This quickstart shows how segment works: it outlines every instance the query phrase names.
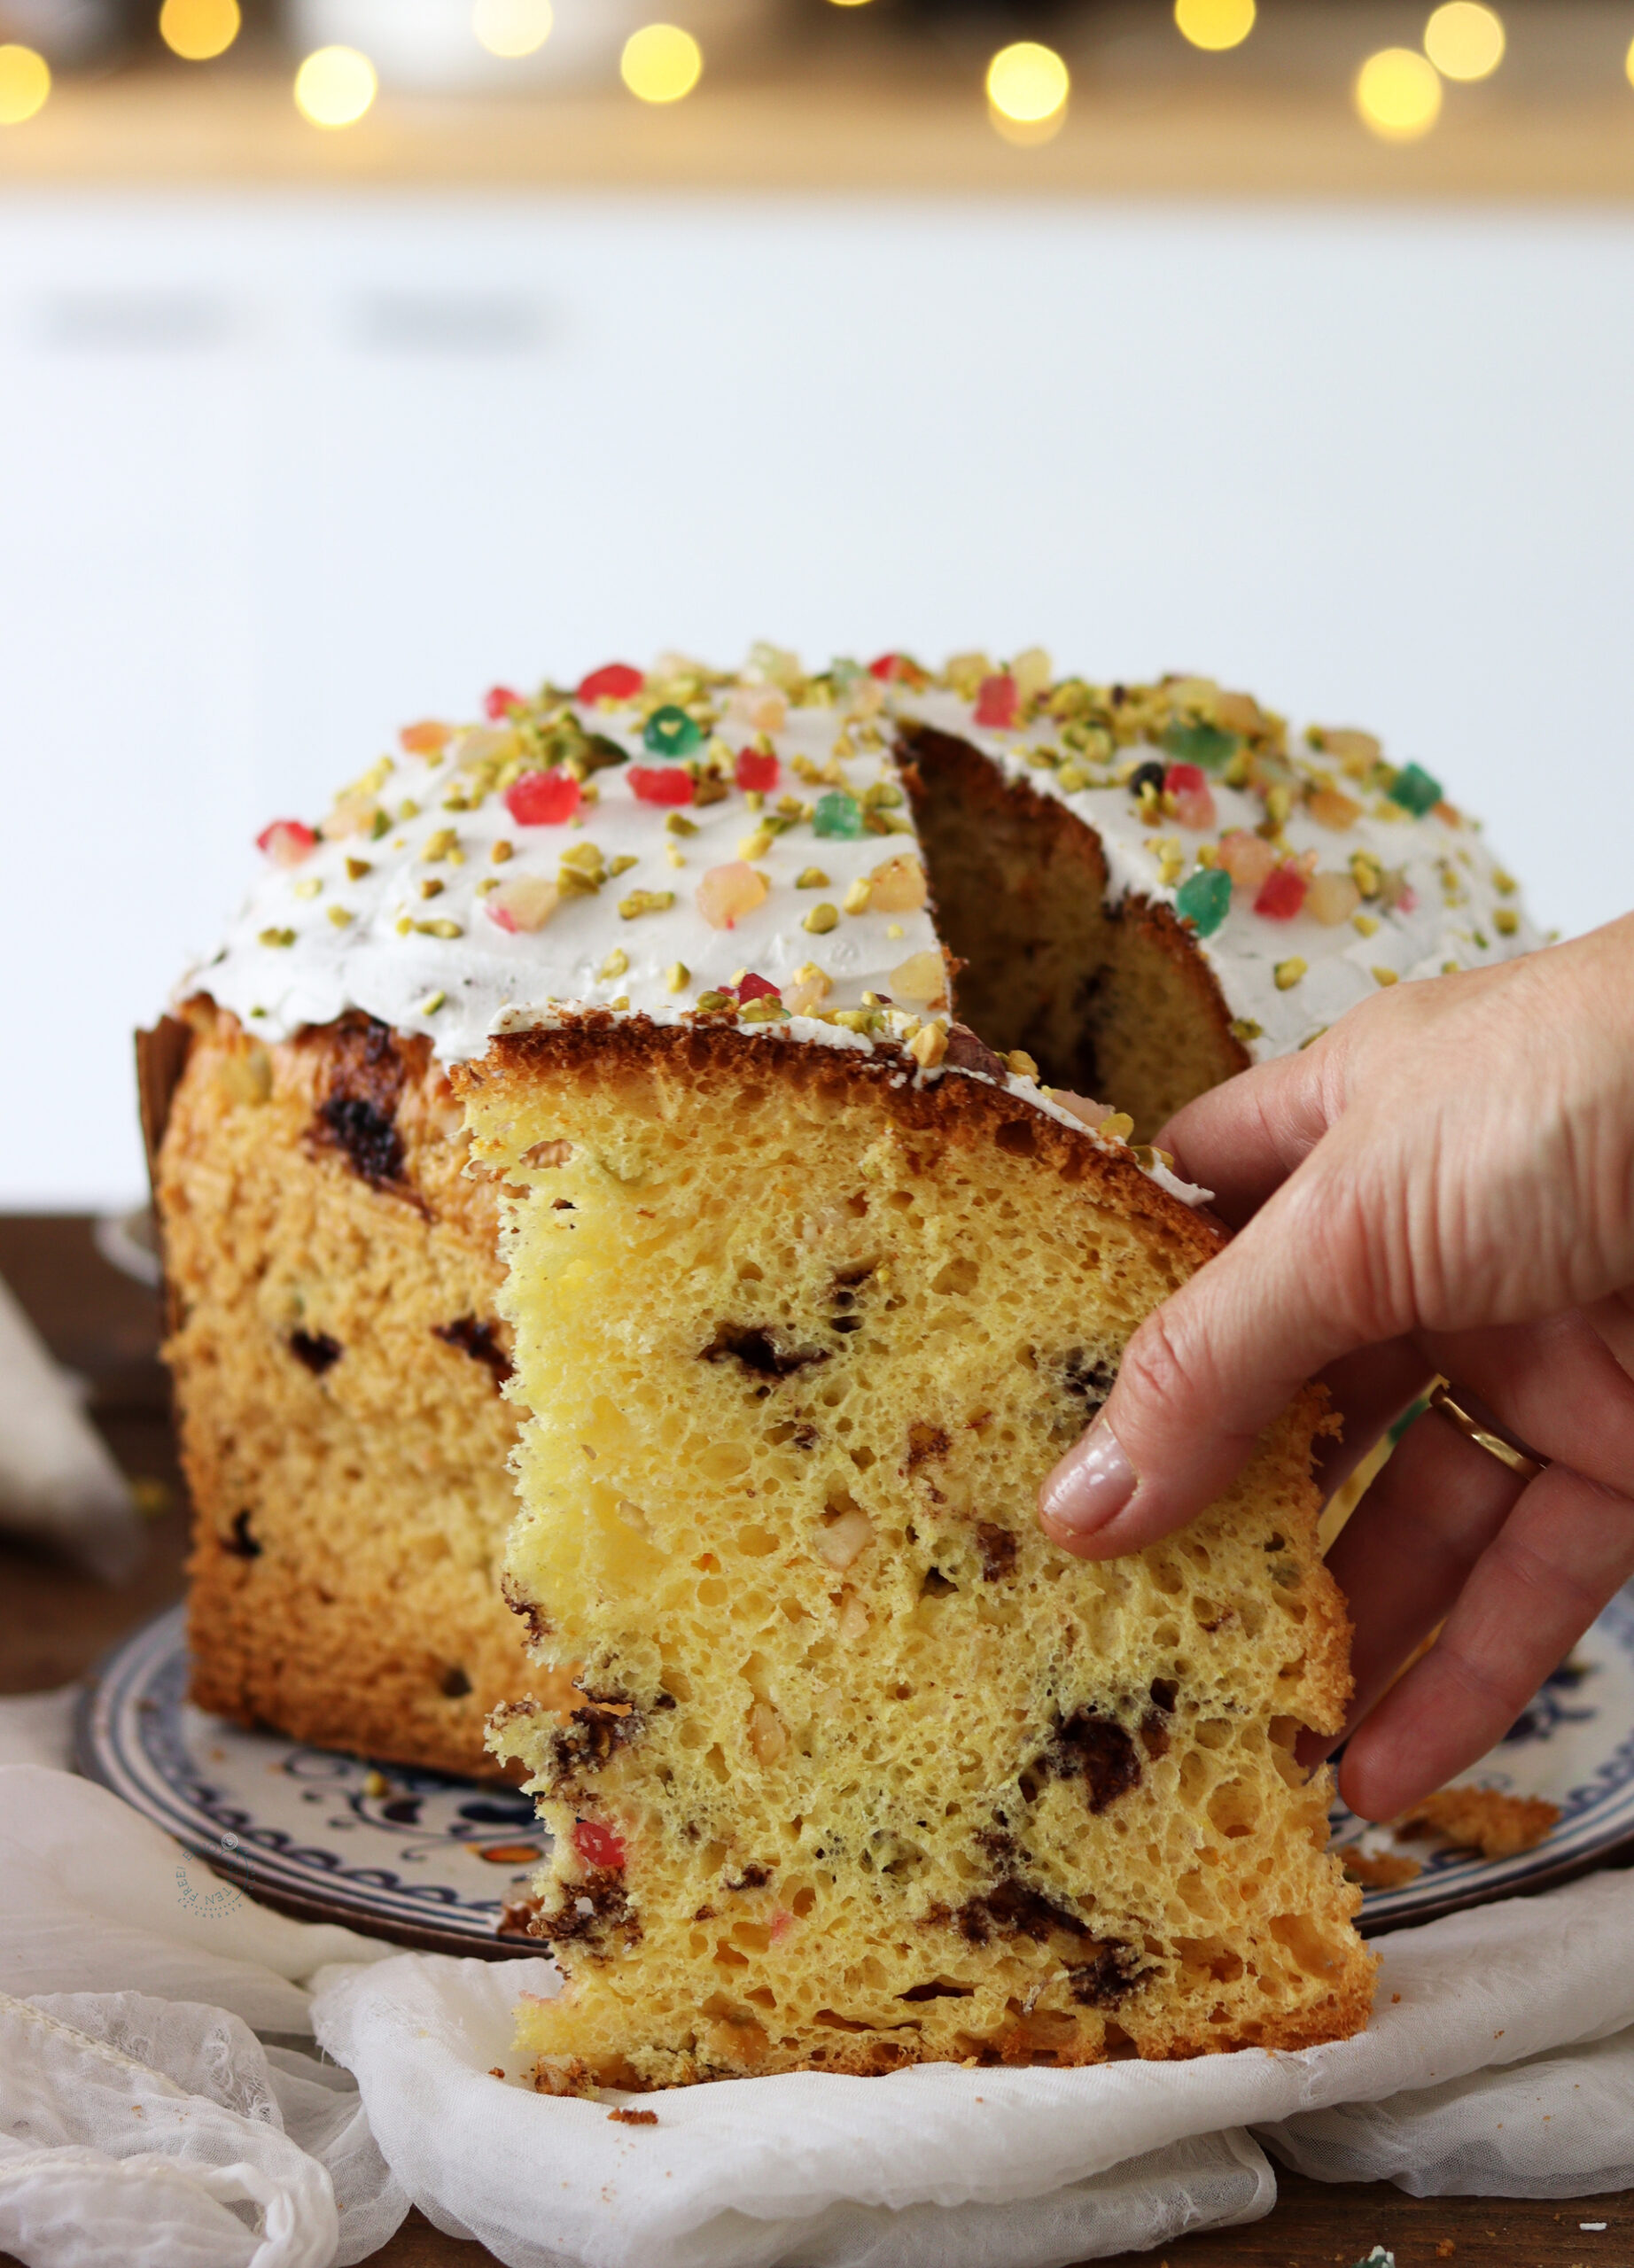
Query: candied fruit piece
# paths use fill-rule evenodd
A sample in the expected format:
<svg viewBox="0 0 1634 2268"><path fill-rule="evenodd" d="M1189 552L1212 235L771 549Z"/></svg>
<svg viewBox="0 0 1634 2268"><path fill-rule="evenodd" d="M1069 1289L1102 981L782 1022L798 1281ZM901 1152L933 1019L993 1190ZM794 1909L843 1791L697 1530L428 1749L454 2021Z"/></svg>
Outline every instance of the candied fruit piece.
<svg viewBox="0 0 1634 2268"><path fill-rule="evenodd" d="M906 654L891 652L877 656L868 666L869 674L883 682L901 682L921 690L929 681L928 673Z"/></svg>
<svg viewBox="0 0 1634 2268"><path fill-rule="evenodd" d="M1190 921L1199 937L1210 936L1220 927L1231 905L1232 876L1221 867L1199 868L1182 883L1174 900L1177 914Z"/></svg>
<svg viewBox="0 0 1634 2268"><path fill-rule="evenodd" d="M623 1868L626 1861L626 1851L623 1838L613 1829L599 1822L581 1820L575 1824L572 1838L577 1854L590 1867L605 1871L616 1871Z"/></svg>
<svg viewBox="0 0 1634 2268"><path fill-rule="evenodd" d="M730 930L740 917L759 906L768 894L767 880L744 861L736 861L709 869L701 879L696 896L698 910L711 928Z"/></svg>
<svg viewBox="0 0 1634 2268"><path fill-rule="evenodd" d="M756 999L765 998L781 998L781 988L753 972L749 972L740 980L735 989L740 1005L745 1005Z"/></svg>
<svg viewBox="0 0 1634 2268"><path fill-rule="evenodd" d="M1216 824L1217 812L1212 792L1201 768L1192 764L1171 763L1167 769L1163 786L1174 798L1176 820L1185 827L1199 830L1210 829Z"/></svg>
<svg viewBox="0 0 1634 2268"><path fill-rule="evenodd" d="M1218 850L1219 866L1229 874L1233 884L1246 889L1257 890L1277 866L1277 854L1264 839L1242 829L1233 829L1223 837Z"/></svg>
<svg viewBox="0 0 1634 2268"><path fill-rule="evenodd" d="M644 682L643 672L628 664L612 663L588 672L577 687L576 699L587 703L605 699L623 703L634 700L642 691Z"/></svg>
<svg viewBox="0 0 1634 2268"><path fill-rule="evenodd" d="M1334 787L1323 787L1311 795L1307 806L1310 815L1319 824L1336 832L1347 831L1361 815L1363 806L1352 798Z"/></svg>
<svg viewBox="0 0 1634 2268"><path fill-rule="evenodd" d="M400 745L405 752L426 756L440 754L453 736L453 728L446 723L427 719L404 726L399 732Z"/></svg>
<svg viewBox="0 0 1634 2268"><path fill-rule="evenodd" d="M856 839L864 833L864 819L861 807L857 798L843 791L831 791L817 799L813 815L813 830L817 837L829 839Z"/></svg>
<svg viewBox="0 0 1634 2268"><path fill-rule="evenodd" d="M1254 910L1264 918L1280 920L1292 920L1302 911L1308 891L1308 879L1296 864L1288 863L1277 867L1268 875L1256 897Z"/></svg>
<svg viewBox="0 0 1634 2268"><path fill-rule="evenodd" d="M514 821L522 826L562 825L574 817L580 808L583 795L579 779L563 765L549 771L524 773L505 792L503 800Z"/></svg>
<svg viewBox="0 0 1634 2268"><path fill-rule="evenodd" d="M1014 725L1020 700L1019 688L1014 677L1005 672L984 677L978 688L974 709L974 722L979 726L1006 730Z"/></svg>
<svg viewBox="0 0 1634 2268"><path fill-rule="evenodd" d="M1416 816L1427 815L1443 798L1443 788L1437 781L1415 763L1410 763L1397 773L1387 792L1390 801Z"/></svg>
<svg viewBox="0 0 1634 2268"><path fill-rule="evenodd" d="M704 733L699 725L681 706L667 703L656 709L647 721L642 736L648 751L661 757L676 758L690 754L703 745Z"/></svg>
<svg viewBox="0 0 1634 2268"><path fill-rule="evenodd" d="M939 1005L945 1001L947 986L946 968L941 951L933 950L913 955L891 971L887 980L891 998L906 1002L916 1007Z"/></svg>
<svg viewBox="0 0 1634 2268"><path fill-rule="evenodd" d="M869 905L873 911L889 914L920 910L927 905L928 889L925 870L918 858L910 855L899 855L883 861L869 875Z"/></svg>
<svg viewBox="0 0 1634 2268"><path fill-rule="evenodd" d="M1163 734L1163 745L1170 757L1182 763L1199 766L1208 773L1220 771L1240 747L1239 735L1204 721L1172 724Z"/></svg>
<svg viewBox="0 0 1634 2268"><path fill-rule="evenodd" d="M523 875L504 882L483 901L487 916L498 927L508 933L532 933L542 928L555 912L561 897L556 885L542 876Z"/></svg>
<svg viewBox="0 0 1634 2268"><path fill-rule="evenodd" d="M257 847L277 865L287 867L296 866L306 859L315 846L317 835L310 827L299 820L287 819L271 822L256 838Z"/></svg>
<svg viewBox="0 0 1634 2268"><path fill-rule="evenodd" d="M681 806L691 804L695 796L695 783L691 774L682 768L659 768L636 765L631 767L627 774L632 790L637 799L654 804Z"/></svg>
<svg viewBox="0 0 1634 2268"><path fill-rule="evenodd" d="M737 786L746 790L767 791L778 786L780 775L779 759L775 755L745 748L739 752L735 761L735 774Z"/></svg>
<svg viewBox="0 0 1634 2268"><path fill-rule="evenodd" d="M523 696L513 689L502 685L495 685L486 694L484 704L485 713L492 722L499 723L525 706Z"/></svg>
<svg viewBox="0 0 1634 2268"><path fill-rule="evenodd" d="M1326 871L1316 874L1311 882L1305 902L1305 911L1324 926L1337 926L1351 918L1361 903L1360 892L1353 878L1347 873Z"/></svg>

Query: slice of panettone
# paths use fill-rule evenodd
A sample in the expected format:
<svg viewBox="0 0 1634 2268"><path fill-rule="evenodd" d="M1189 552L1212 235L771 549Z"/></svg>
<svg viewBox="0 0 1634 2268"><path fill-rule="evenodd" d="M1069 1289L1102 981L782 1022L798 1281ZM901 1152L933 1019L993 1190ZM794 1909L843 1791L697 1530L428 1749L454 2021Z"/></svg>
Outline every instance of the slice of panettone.
<svg viewBox="0 0 1634 2268"><path fill-rule="evenodd" d="M1266 1433L1239 1483L1181 1536L1114 1564L1078 1561L1043 1536L1033 1510L1039 1479L1098 1407L1137 1323L1218 1247L1219 1233L1109 1141L957 1033L952 1053L984 1068L927 1068L883 1033L590 1014L513 1032L459 1073L476 1158L504 1181L504 1290L524 1419L507 1588L533 1635L541 1700L499 1713L494 1745L525 1767L556 1841L532 1924L565 1972L561 1997L525 2006L519 2033L544 2088L644 2087L798 2068L874 2073L923 2060L1083 2062L1330 2040L1366 2022L1373 1967L1350 1925L1359 1898L1326 1849L1328 1775L1307 1779L1293 1756L1300 1728L1338 1728L1348 1693L1346 1616L1319 1556L1309 1453L1323 1406L1309 1390Z"/></svg>

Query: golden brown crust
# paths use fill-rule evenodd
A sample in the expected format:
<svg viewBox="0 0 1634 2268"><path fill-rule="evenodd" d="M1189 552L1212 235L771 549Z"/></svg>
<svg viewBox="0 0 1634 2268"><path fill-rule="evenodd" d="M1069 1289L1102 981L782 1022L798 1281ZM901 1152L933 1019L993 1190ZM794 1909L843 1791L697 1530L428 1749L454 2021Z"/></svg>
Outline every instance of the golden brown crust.
<svg viewBox="0 0 1634 2268"><path fill-rule="evenodd" d="M1560 1807L1542 1798L1513 1796L1496 1790L1466 1786L1443 1788L1422 1798L1391 1822L1396 1833L1406 1835L1441 1835L1454 1844L1476 1849L1488 1860L1513 1856L1537 1846L1561 1817Z"/></svg>
<svg viewBox="0 0 1634 2268"><path fill-rule="evenodd" d="M196 1511L189 1610L195 1701L221 1714L273 1725L296 1738L454 1771L493 1771L481 1738L487 1711L527 1685L520 1629L497 1593L497 1563L513 1503L507 1460L516 1427L495 1373L506 1356L495 1305L500 1275L492 1189L466 1177L458 1114L423 1043L371 1037L360 1018L267 1048L202 999L186 1011L191 1042L160 1146L157 1184L174 1319L167 1352L175 1382L182 1455ZM357 1163L401 1169L370 1180Z"/></svg>

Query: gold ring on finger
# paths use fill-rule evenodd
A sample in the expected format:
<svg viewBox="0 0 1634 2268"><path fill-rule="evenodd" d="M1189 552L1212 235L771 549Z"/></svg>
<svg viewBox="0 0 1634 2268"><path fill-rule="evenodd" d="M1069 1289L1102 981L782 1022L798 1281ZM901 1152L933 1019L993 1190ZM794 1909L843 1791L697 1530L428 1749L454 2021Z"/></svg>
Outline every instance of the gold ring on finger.
<svg viewBox="0 0 1634 2268"><path fill-rule="evenodd" d="M1526 1482L1537 1479L1547 1467L1551 1460L1542 1458L1499 1432L1486 1418L1477 1416L1448 1382L1439 1379L1429 1396L1428 1407L1453 1425L1461 1434Z"/></svg>

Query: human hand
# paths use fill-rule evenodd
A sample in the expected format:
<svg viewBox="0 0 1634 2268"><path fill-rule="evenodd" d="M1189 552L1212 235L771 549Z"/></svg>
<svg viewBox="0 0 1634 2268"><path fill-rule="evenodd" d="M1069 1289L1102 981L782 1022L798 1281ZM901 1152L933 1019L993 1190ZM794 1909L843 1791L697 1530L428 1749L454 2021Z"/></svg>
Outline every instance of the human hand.
<svg viewBox="0 0 1634 2268"><path fill-rule="evenodd" d="M1634 1568L1634 915L1586 936L1493 968L1382 990L1299 1054L1260 1065L1188 1105L1157 1138L1240 1233L1135 1332L1104 1410L1044 1483L1039 1503L1046 1533L1078 1557L1110 1558L1152 1543L1202 1511L1244 1464L1258 1434L1311 1374L1323 1378L1345 1423L1318 1477L1328 1493L1440 1371L1550 1465L1528 1483L1436 1417L1413 1425L1364 1497L1328 1557L1355 1620L1355 1693L1339 1785L1362 1817L1389 1817L1486 1752ZM1399 1666L1444 1618L1436 1645L1396 1683ZM1336 1744L1311 1743L1311 1762Z"/></svg>

